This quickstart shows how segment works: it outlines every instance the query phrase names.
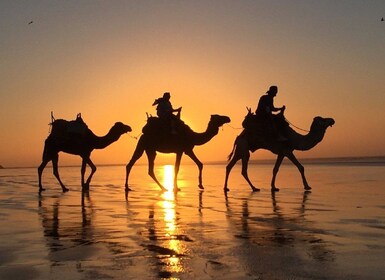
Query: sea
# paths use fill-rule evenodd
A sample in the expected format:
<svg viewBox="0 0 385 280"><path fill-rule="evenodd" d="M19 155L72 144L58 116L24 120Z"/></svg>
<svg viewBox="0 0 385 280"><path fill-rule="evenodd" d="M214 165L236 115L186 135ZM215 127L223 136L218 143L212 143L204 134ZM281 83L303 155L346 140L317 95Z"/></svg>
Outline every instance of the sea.
<svg viewBox="0 0 385 280"><path fill-rule="evenodd" d="M178 192L173 191L173 165L156 165L155 173L161 183L171 190L163 192L147 173L147 164L134 165L129 178L130 192L125 192L125 165L100 165L87 192L80 187L80 166L59 167L61 179L70 191L63 194L49 164L43 174L43 185L47 191L38 193L37 168L0 168L0 279L232 279L385 279L385 157L363 157L357 158L301 159L311 191L304 191L300 174L290 162L283 162L275 184L281 191L273 193L269 190L274 161L251 161L248 168L250 180L262 191L253 193L242 176L240 164L234 167L229 178L229 192L223 191L226 163L204 163L203 174L204 191L198 188L198 169L191 161L183 160L178 177Z"/></svg>

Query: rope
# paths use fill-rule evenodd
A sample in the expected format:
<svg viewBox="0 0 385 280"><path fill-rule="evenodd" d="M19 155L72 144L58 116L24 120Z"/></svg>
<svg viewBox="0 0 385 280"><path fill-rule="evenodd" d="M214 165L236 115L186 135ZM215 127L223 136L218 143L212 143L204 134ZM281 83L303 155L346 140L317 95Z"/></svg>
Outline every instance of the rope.
<svg viewBox="0 0 385 280"><path fill-rule="evenodd" d="M240 128L234 127L232 126L227 123L226 125L231 128L235 130L241 130L244 128L242 127L238 127Z"/></svg>
<svg viewBox="0 0 385 280"><path fill-rule="evenodd" d="M138 140L138 138L144 133L141 133L137 136L133 136L129 134L129 137L134 138L132 139Z"/></svg>
<svg viewBox="0 0 385 280"><path fill-rule="evenodd" d="M301 128L297 126L292 123L285 117L285 119L289 124L290 125L294 127L299 130L306 132L310 132L311 131L307 130ZM234 127L229 124L225 124L229 127L235 130L241 130L244 128L242 127Z"/></svg>
<svg viewBox="0 0 385 280"><path fill-rule="evenodd" d="M292 126L299 130L306 132L311 132L308 130L306 130L296 126L293 124L285 117L285 120Z"/></svg>

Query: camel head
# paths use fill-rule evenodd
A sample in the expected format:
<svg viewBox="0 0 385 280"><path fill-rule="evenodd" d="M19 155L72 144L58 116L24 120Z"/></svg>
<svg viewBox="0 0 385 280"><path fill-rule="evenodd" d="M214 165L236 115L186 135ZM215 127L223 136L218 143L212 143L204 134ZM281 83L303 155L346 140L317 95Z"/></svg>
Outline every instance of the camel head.
<svg viewBox="0 0 385 280"><path fill-rule="evenodd" d="M216 115L211 115L210 122L211 125L218 128L225 124L225 123L229 123L231 121L229 117L227 116L223 116L215 114Z"/></svg>
<svg viewBox="0 0 385 280"><path fill-rule="evenodd" d="M325 131L330 125L330 127L334 125L335 123L334 119L330 118L323 118L319 116L318 116L313 119L313 122L311 126L310 131Z"/></svg>
<svg viewBox="0 0 385 280"><path fill-rule="evenodd" d="M123 122L116 122L112 128L111 127L110 133L115 135L119 135L119 136L125 133L130 132L132 131L131 127L122 123Z"/></svg>

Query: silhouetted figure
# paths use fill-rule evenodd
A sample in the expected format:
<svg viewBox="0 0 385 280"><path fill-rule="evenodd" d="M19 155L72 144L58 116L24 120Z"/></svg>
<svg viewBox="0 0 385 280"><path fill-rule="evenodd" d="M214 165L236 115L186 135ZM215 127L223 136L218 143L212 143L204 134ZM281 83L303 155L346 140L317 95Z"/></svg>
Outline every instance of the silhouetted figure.
<svg viewBox="0 0 385 280"><path fill-rule="evenodd" d="M165 125L170 127L171 131L171 133L175 134L177 133L176 128L176 123L180 118L181 107L174 109L170 101L171 96L169 92L165 92L162 97L159 98L154 101L153 106L157 105L156 109L158 117L165 123ZM172 113L177 112L176 116Z"/></svg>
<svg viewBox="0 0 385 280"><path fill-rule="evenodd" d="M381 21L384 21L384 18L382 16Z"/></svg>
<svg viewBox="0 0 385 280"><path fill-rule="evenodd" d="M180 113L182 107L175 109L174 110L170 101L171 96L169 92L165 92L162 97L155 100L153 104L153 106L157 105L156 111L157 109L157 115L162 118L165 118L171 116L169 115L173 115L174 112L176 112Z"/></svg>
<svg viewBox="0 0 385 280"><path fill-rule="evenodd" d="M52 161L54 175L62 187L63 192L67 192L68 190L61 181L58 170L58 155L61 151L69 154L78 155L82 158L81 175L81 184L83 189L88 189L92 176L96 171L96 167L90 159L91 152L95 149L103 149L119 139L121 135L131 131L130 127L120 122L115 123L115 124L105 136L101 137L97 136L89 129L82 119L79 113L75 121L68 121L61 119L55 120L51 113L52 121L52 130L45 142L42 162L38 169L39 193L45 190L42 186L42 180L41 180L43 171L48 162ZM86 182L84 178L87 163L91 168L91 172Z"/></svg>
<svg viewBox="0 0 385 280"><path fill-rule="evenodd" d="M263 126L267 127L271 129L275 137L280 141L286 141L287 139L279 133L277 126L275 121L273 112L284 112L285 106L278 108L274 107L274 97L278 94L278 90L277 86L271 86L265 95L261 96L255 113L257 122Z"/></svg>
<svg viewBox="0 0 385 280"><path fill-rule="evenodd" d="M159 118L153 117L149 117L146 124L142 130L143 134L139 140L133 155L126 167L126 174L125 187L126 191L130 190L128 183L128 177L133 166L138 159L146 152L148 159L149 168L148 173L162 190L166 190L157 179L154 172L154 163L156 156L156 152L169 153L176 153L176 159L174 177L174 191L177 190L177 177L183 152L192 159L198 167L199 171L199 188L203 189L202 180L202 171L203 165L199 160L193 151L194 146L204 144L211 140L214 136L218 134L219 128L224 124L230 122L230 118L226 116L212 115L206 131L202 133L197 133L192 130L186 125L182 121L177 134L165 133L161 123L159 122Z"/></svg>

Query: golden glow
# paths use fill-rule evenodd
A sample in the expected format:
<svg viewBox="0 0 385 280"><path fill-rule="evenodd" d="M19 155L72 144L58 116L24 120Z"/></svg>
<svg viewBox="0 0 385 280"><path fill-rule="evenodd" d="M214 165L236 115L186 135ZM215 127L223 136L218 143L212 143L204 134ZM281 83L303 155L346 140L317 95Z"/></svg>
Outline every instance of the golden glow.
<svg viewBox="0 0 385 280"><path fill-rule="evenodd" d="M169 256L167 264L168 266L168 270L172 272L180 272L184 271L183 265L181 262L179 255L184 253L182 244L178 237L178 229L176 213L175 193L173 191L173 177L174 171L172 165L165 165L164 168L164 186L169 190L163 193L162 196L164 200L161 204L163 209L163 219L165 224L164 227L165 236L167 237L167 247L178 254Z"/></svg>
<svg viewBox="0 0 385 280"><path fill-rule="evenodd" d="M379 10L377 4L351 12L342 18L338 12L326 15L336 18L320 23L318 18L308 17L305 25L298 12L314 6L299 3L297 8L283 9L278 23L269 14L277 8L267 0L261 9L259 1L248 1L254 3L240 4L247 1L231 1L219 9L215 4L206 5L206 1L179 1L178 5L159 5L153 1L146 1L147 4L137 4L109 5L107 16L104 7L95 5L93 12L110 17L106 22L94 23L95 13L90 13L88 5L79 5L76 15L68 5L56 13L45 12L45 32L38 32L41 22L26 27L23 21L14 22L16 9L10 8L4 19L9 21L7 32L0 32L0 40L7 43L1 49L5 62L0 65L1 76L0 128L5 132L0 139L1 166L34 166L39 164L45 139L48 135L50 112L54 111L55 117L72 120L80 111L89 128L98 136L104 136L115 122L121 121L131 126L133 130L102 151L92 153L93 162L101 164L126 164L135 150L137 140L133 139L141 134L141 129L146 123L146 114L157 115L152 102L166 91L171 92L173 108L183 107L182 118L195 132L205 132L211 114L228 115L231 119L230 126L225 125L211 141L194 150L201 161L225 161L241 128L246 106L255 110L259 98L272 83L278 85L279 91L274 103L277 108L286 105L286 118L299 127L308 130L314 116L333 117L337 125L329 129L321 145L304 153L304 157L328 157L382 155L385 138L385 122L384 97L385 86L382 81L385 52L380 50L384 43L383 24L362 20ZM79 157L62 155L60 159L60 166L79 164ZM62 30L62 21L57 21L57 16L71 20L71 31L58 35L57 30ZM259 159L276 157L269 152L258 151L253 157ZM339 55L342 44L358 46ZM42 63L41 54L45 54L45 61L55 61L55 67L61 72L52 71L52 63ZM330 27L328 22L340 22L334 27L332 36L328 36ZM52 4L38 6L41 11L50 11ZM316 40L308 40L310 29ZM87 29L87 39L79 30ZM262 41L260 34L269 27ZM147 163L144 155L138 162ZM287 44L276 44L282 40L287 40ZM23 114L18 113L21 106L25 109ZM317 31L308 28L317 24ZM322 52L310 51L322 47ZM371 30L371 32L355 32L358 30ZM297 63L300 52L302 63ZM14 35L16 30L25 34ZM186 32L180 34L181 25ZM36 9L33 4L28 9ZM344 107L348 99L350 105ZM201 10L209 11L202 15ZM36 13L30 10L26 14ZM362 15L364 9L368 14Z"/></svg>
<svg viewBox="0 0 385 280"><path fill-rule="evenodd" d="M164 186L168 191L169 192L173 190L174 171L174 166L172 165L164 165L163 170L164 168L163 175L163 184Z"/></svg>

